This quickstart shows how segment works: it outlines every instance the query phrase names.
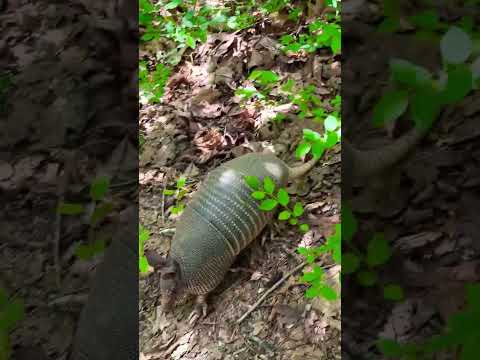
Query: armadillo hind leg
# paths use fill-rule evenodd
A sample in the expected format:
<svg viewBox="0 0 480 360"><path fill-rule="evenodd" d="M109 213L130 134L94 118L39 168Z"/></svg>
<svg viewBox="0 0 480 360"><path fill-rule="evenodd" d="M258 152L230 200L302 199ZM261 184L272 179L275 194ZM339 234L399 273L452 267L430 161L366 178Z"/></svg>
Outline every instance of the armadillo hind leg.
<svg viewBox="0 0 480 360"><path fill-rule="evenodd" d="M193 325L197 322L199 318L205 318L207 314L207 311L208 307L206 301L206 299L207 295L199 295L196 297L194 309L189 316L189 322L192 326Z"/></svg>

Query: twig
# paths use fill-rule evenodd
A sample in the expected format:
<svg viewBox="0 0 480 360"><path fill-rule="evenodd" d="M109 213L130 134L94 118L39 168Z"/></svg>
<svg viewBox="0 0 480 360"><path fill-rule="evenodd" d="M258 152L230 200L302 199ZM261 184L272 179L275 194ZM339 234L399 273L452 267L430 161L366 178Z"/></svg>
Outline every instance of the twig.
<svg viewBox="0 0 480 360"><path fill-rule="evenodd" d="M162 195L161 206L161 212L162 224L164 227L165 223L165 196L166 182L164 182L163 185Z"/></svg>
<svg viewBox="0 0 480 360"><path fill-rule="evenodd" d="M56 284L59 289L61 286L61 274L60 251L61 220L62 219L61 214L58 208L65 200L65 195L68 185L70 178L71 173L74 168L74 162L75 156L73 152L67 152L64 157L64 173L62 178L60 179L58 188L57 189L58 203L57 201L55 228L53 241L54 261L55 268L56 274Z"/></svg>
<svg viewBox="0 0 480 360"><path fill-rule="evenodd" d="M62 296L58 298L51 300L48 304L48 306L69 305L70 304L79 304L83 305L87 302L88 298L88 293L83 293L85 294L73 294Z"/></svg>
<svg viewBox="0 0 480 360"><path fill-rule="evenodd" d="M161 234L174 234L176 230L175 228L166 228L161 230L157 233L160 235Z"/></svg>
<svg viewBox="0 0 480 360"><path fill-rule="evenodd" d="M263 294L255 304L250 307L248 311L239 318L236 322L237 324L241 323L244 319L260 305L266 297L274 291L284 282L291 276L296 272L298 271L307 265L307 261L304 261L289 272L278 281L269 289Z"/></svg>

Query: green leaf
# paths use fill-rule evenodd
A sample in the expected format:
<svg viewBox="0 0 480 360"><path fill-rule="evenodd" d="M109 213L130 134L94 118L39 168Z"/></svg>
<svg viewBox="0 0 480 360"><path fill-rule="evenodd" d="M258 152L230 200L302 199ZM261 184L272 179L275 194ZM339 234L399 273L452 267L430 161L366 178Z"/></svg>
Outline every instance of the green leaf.
<svg viewBox="0 0 480 360"><path fill-rule="evenodd" d="M400 21L399 17L387 17L379 24L378 29L379 32L388 33L393 33L397 31L399 29L400 25Z"/></svg>
<svg viewBox="0 0 480 360"><path fill-rule="evenodd" d="M84 208L82 204L70 203L62 203L58 206L57 210L60 214L67 215L78 215L83 213L84 212Z"/></svg>
<svg viewBox="0 0 480 360"><path fill-rule="evenodd" d="M11 347L9 335L6 331L0 331L0 360L8 360L10 359L11 351Z"/></svg>
<svg viewBox="0 0 480 360"><path fill-rule="evenodd" d="M404 353L402 345L397 342L393 340L387 339L382 339L377 342L377 346L384 356L390 357L399 358L404 355Z"/></svg>
<svg viewBox="0 0 480 360"><path fill-rule="evenodd" d="M238 89L235 91L235 95L246 99L249 99L256 95L258 96L259 93L258 92L255 88L241 88L243 89Z"/></svg>
<svg viewBox="0 0 480 360"><path fill-rule="evenodd" d="M291 225L296 225L298 224L298 220L295 218L291 218L290 217L289 222Z"/></svg>
<svg viewBox="0 0 480 360"><path fill-rule="evenodd" d="M480 310L480 284L476 283L478 284L467 284L466 287L466 295L467 301L470 307L475 309Z"/></svg>
<svg viewBox="0 0 480 360"><path fill-rule="evenodd" d="M404 296L403 290L399 285L395 284L389 284L385 286L384 287L383 292L385 300L399 301L403 300Z"/></svg>
<svg viewBox="0 0 480 360"><path fill-rule="evenodd" d="M266 176L264 179L264 184L263 184L265 192L270 195L272 195L275 189L275 183L270 177Z"/></svg>
<svg viewBox="0 0 480 360"><path fill-rule="evenodd" d="M309 298L314 298L319 296L320 294L319 288L317 287L311 286L313 287L308 288L305 294L306 297Z"/></svg>
<svg viewBox="0 0 480 360"><path fill-rule="evenodd" d="M312 146L311 143L307 142L303 142L299 144L296 150L296 156L297 158L301 158L305 156L310 151Z"/></svg>
<svg viewBox="0 0 480 360"><path fill-rule="evenodd" d="M294 84L295 86L295 81L293 79L289 79L282 87L282 91L289 92L289 93L292 92L293 88Z"/></svg>
<svg viewBox="0 0 480 360"><path fill-rule="evenodd" d="M437 118L441 110L442 106L441 99L439 93L431 87L424 87L420 88L412 98L411 111L412 119L417 127L424 129L429 129Z"/></svg>
<svg viewBox="0 0 480 360"><path fill-rule="evenodd" d="M252 192L251 196L257 200L261 200L265 198L265 192L261 191L254 191L256 192Z"/></svg>
<svg viewBox="0 0 480 360"><path fill-rule="evenodd" d="M365 287L370 287L374 285L377 281L378 280L378 276L375 272L367 270L365 270L357 273L357 279L360 285L364 286Z"/></svg>
<svg viewBox="0 0 480 360"><path fill-rule="evenodd" d="M279 76L273 72L269 70L255 70L249 75L249 80L257 81L261 84L265 86L276 82L279 80Z"/></svg>
<svg viewBox="0 0 480 360"><path fill-rule="evenodd" d="M458 102L463 100L469 93L472 89L472 73L470 69L466 66L458 66L448 72L448 77L447 84L445 89L441 94L443 102L447 104L454 104Z"/></svg>
<svg viewBox="0 0 480 360"><path fill-rule="evenodd" d="M441 40L440 45L441 54L444 62L452 64L458 64L463 63L467 60L471 53L473 45L470 36L461 29L453 25L445 34Z"/></svg>
<svg viewBox="0 0 480 360"><path fill-rule="evenodd" d="M312 144L312 153L313 157L317 159L321 157L322 156L325 149L325 146L323 142L322 141L318 141L313 143Z"/></svg>
<svg viewBox="0 0 480 360"><path fill-rule="evenodd" d="M324 126L326 131L334 131L338 128L340 124L337 118L338 117L336 117L332 115L328 115L324 122Z"/></svg>
<svg viewBox="0 0 480 360"><path fill-rule="evenodd" d="M145 256L141 256L139 259L139 269L141 273L147 273L148 271L149 266L148 261Z"/></svg>
<svg viewBox="0 0 480 360"><path fill-rule="evenodd" d="M144 243L149 239L150 235L147 229L146 229L141 225L139 225L139 241L142 243Z"/></svg>
<svg viewBox="0 0 480 360"><path fill-rule="evenodd" d="M335 290L328 286L324 285L319 287L319 295L327 300L332 301L336 300L338 297L338 296Z"/></svg>
<svg viewBox="0 0 480 360"><path fill-rule="evenodd" d="M186 183L186 178L182 178L184 177L177 179L177 183L176 185L177 189L180 189L184 187Z"/></svg>
<svg viewBox="0 0 480 360"><path fill-rule="evenodd" d="M280 188L277 195L278 202L283 206L287 206L288 205L290 200L288 192L283 188Z"/></svg>
<svg viewBox="0 0 480 360"><path fill-rule="evenodd" d="M372 267L385 264L389 259L391 255L391 249L389 244L385 238L383 234L377 232L369 242L367 248L367 256L366 261L368 265Z"/></svg>
<svg viewBox="0 0 480 360"><path fill-rule="evenodd" d="M167 10L171 10L174 9L179 6L182 2L182 0L172 0L172 1L168 3L163 7Z"/></svg>
<svg viewBox="0 0 480 360"><path fill-rule="evenodd" d="M93 227L99 223L106 218L106 216L112 212L114 208L112 203L110 203L104 202L106 203L102 203L95 207L90 219L90 223Z"/></svg>
<svg viewBox="0 0 480 360"><path fill-rule="evenodd" d="M260 182L257 176L245 176L245 180L247 184L250 188L254 190L258 190L260 187Z"/></svg>
<svg viewBox="0 0 480 360"><path fill-rule="evenodd" d="M393 79L395 82L415 88L428 85L431 85L432 80L432 76L430 72L426 69L422 67L405 60L396 58L391 60L390 67Z"/></svg>
<svg viewBox="0 0 480 360"><path fill-rule="evenodd" d="M103 199L110 186L110 179L107 177L100 177L93 182L90 188L90 196L92 200L99 201Z"/></svg>
<svg viewBox="0 0 480 360"><path fill-rule="evenodd" d="M196 41L192 36L188 35L186 35L185 40L186 45L192 49L195 49L196 47Z"/></svg>
<svg viewBox="0 0 480 360"><path fill-rule="evenodd" d="M358 256L353 253L349 252L342 254L342 262L341 260L342 268L342 272L345 274L351 274L357 271L360 265L360 260Z"/></svg>
<svg viewBox="0 0 480 360"><path fill-rule="evenodd" d="M323 276L323 272L321 269L320 271L314 272L305 272L301 278L302 281L310 283L321 280Z"/></svg>
<svg viewBox="0 0 480 360"><path fill-rule="evenodd" d="M75 252L75 253L80 259L85 260L91 259L94 255L94 250L92 246L91 245L81 244L80 244L76 247Z"/></svg>
<svg viewBox="0 0 480 360"><path fill-rule="evenodd" d="M283 221L288 220L291 216L291 215L290 211L286 210L285 210L281 212L280 212L278 216L278 219Z"/></svg>
<svg viewBox="0 0 480 360"><path fill-rule="evenodd" d="M399 90L395 90L386 93L383 96L373 109L373 121L374 125L379 126L383 125L385 123L393 121L400 117L406 110L408 106L408 92Z"/></svg>
<svg viewBox="0 0 480 360"><path fill-rule="evenodd" d="M439 17L437 13L432 10L427 10L414 15L410 17L411 22L418 27L423 29L424 30L434 31L437 30L440 24Z"/></svg>
<svg viewBox="0 0 480 360"><path fill-rule="evenodd" d="M293 213L294 217L298 217L302 215L304 213L304 209L302 204L300 202L296 202L293 209Z"/></svg>
<svg viewBox="0 0 480 360"><path fill-rule="evenodd" d="M0 312L0 332L4 331L6 332L10 332L14 329L16 324L24 318L25 313L24 304L22 300L18 299L12 299L8 302L7 302Z"/></svg>
<svg viewBox="0 0 480 360"><path fill-rule="evenodd" d="M328 132L327 134L327 138L325 142L325 147L327 148L331 148L337 144L339 140L339 135L338 137L337 132Z"/></svg>
<svg viewBox="0 0 480 360"><path fill-rule="evenodd" d="M270 211L274 209L278 204L277 200L273 199L269 199L262 201L262 203L260 205L260 209L263 211Z"/></svg>
<svg viewBox="0 0 480 360"><path fill-rule="evenodd" d="M308 224L302 223L304 224L300 224L299 227L300 231L304 233L308 232L310 228Z"/></svg>
<svg viewBox="0 0 480 360"><path fill-rule="evenodd" d="M303 137L306 141L311 142L319 141L321 140L321 136L318 132L308 129L303 129Z"/></svg>

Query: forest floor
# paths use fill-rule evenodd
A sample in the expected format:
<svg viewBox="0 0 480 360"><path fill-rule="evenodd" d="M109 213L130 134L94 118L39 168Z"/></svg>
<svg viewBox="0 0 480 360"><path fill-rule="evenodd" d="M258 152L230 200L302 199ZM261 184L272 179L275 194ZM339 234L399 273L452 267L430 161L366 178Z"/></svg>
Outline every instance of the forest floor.
<svg viewBox="0 0 480 360"><path fill-rule="evenodd" d="M91 241L108 245L114 235L114 218L118 210L136 203L137 194L136 187L138 154L135 141L138 137L136 120L138 113L136 74L138 68L136 22L132 33L125 28L121 18L128 10L105 6L97 2L81 1L52 2L48 1L0 1L0 192L2 199L0 214L0 290L2 322L0 357L6 356L4 347L7 334L13 351L11 358L20 360L35 359L65 359L72 347L79 315L88 298L90 281L103 257L102 250L91 256L81 257L77 249ZM96 206L89 195L89 188L98 176L110 174L112 182L128 182L127 186L117 188L116 195L108 194L104 200L113 206L94 230L82 210ZM58 212L63 203L75 203L82 211L69 215ZM4 320L15 325L10 335L4 332ZM13 305L5 314L3 307L8 297Z"/></svg>
<svg viewBox="0 0 480 360"><path fill-rule="evenodd" d="M479 135L480 99L478 89L472 89L455 103L443 108L430 131L405 159L373 181L360 183L351 199L342 198L342 206L348 201L357 219L358 229L354 239L355 249L347 245L343 251L367 250L374 234L383 235L391 252L387 262L376 268L378 279L374 285L364 286L352 276L342 281L342 358L355 359L358 354L369 354L373 358L386 358L378 352L377 342L380 338L393 340L402 344L423 344L448 328L453 336L464 336L454 332L454 322L479 305L472 290L466 291L469 285L480 281L479 211L480 157ZM362 1L350 1L343 4L342 17L342 50L349 55L342 64L343 136L361 149L381 148L409 131L412 117L410 111L392 121L384 129L372 125L372 110L384 93L392 89L392 60L399 59L419 67L434 78L441 77L446 45L441 52L440 41L445 30L430 34L430 38L417 36L423 29L421 23L414 23L415 14L437 14L447 30L455 24L471 35L476 31L460 24L471 16L478 18L478 9L470 13L467 9L430 6L419 9L409 8L401 19L398 31L393 33L376 31L383 18L383 11L373 3L366 7ZM396 284L403 290L396 300L385 300L382 285ZM468 66L478 81L478 52L469 58ZM452 354L444 354L443 350L427 358L444 359L459 358ZM425 101L418 107L427 110L421 114L422 118L428 115L431 102ZM462 94L461 90L455 87L454 94ZM468 77L464 86L471 89Z"/></svg>
<svg viewBox="0 0 480 360"><path fill-rule="evenodd" d="M249 84L248 76L254 69L271 70L282 80L293 79L299 87L314 86L314 93L328 107L340 90L340 60L327 49L310 54L288 56L282 52L279 37L304 25L286 22L275 24L265 21L243 31L209 34L207 41L184 53L182 61L175 67L160 104L143 104L140 111L140 127L145 139L140 156L140 221L152 234L144 246L166 256L177 216L170 211L175 204L174 197L162 195L165 188L173 188L180 177L186 178L186 204L208 172L226 160L254 151L270 150L290 164L300 163L294 156L296 146L302 141L302 132L305 127L323 133L323 126L312 120L287 120L277 123L270 119L282 108L258 102L242 104L234 90ZM304 178L291 184L287 189L290 195L306 204L305 222L310 225L310 231L304 234L286 224L275 222L269 225L248 249L242 252L223 282L208 298L209 313L193 327L187 321L192 308L192 299L186 298L179 302L172 312L164 314L159 309L158 278L153 274L140 280L140 347L143 359L338 359L340 355L340 300L329 302L320 298L309 299L305 297L306 286L299 281L300 270L289 278L240 324L234 322L284 275L306 259L295 250L299 247L321 246L340 221L340 145L325 153L317 166ZM323 265L335 288L339 289L338 276L339 268L326 260ZM141 59L154 59L154 49L162 46L149 43L140 52ZM280 91L280 85L274 85L271 94ZM284 111L293 106L287 104Z"/></svg>

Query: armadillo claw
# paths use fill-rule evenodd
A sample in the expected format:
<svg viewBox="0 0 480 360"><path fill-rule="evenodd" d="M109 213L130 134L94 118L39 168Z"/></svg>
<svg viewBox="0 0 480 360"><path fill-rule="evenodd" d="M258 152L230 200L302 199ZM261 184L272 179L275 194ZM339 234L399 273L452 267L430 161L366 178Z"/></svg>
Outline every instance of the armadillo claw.
<svg viewBox="0 0 480 360"><path fill-rule="evenodd" d="M207 304L204 296L198 296L196 302L194 309L189 316L189 322L191 326L195 325L199 318L205 318L207 314Z"/></svg>

